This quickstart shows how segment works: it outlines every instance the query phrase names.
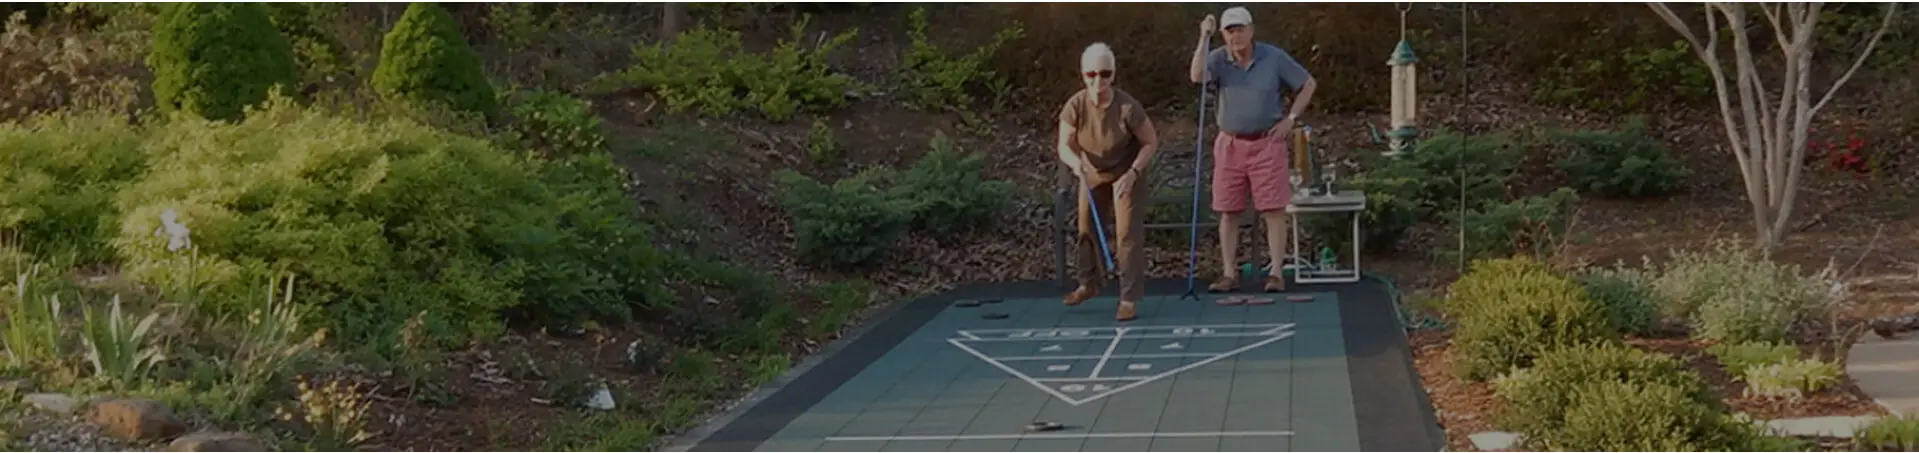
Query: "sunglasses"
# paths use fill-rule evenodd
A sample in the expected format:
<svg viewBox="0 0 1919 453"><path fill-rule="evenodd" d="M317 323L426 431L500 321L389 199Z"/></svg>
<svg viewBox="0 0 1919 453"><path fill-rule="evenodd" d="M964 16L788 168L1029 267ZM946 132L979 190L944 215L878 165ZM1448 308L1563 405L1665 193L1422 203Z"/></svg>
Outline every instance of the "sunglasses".
<svg viewBox="0 0 1919 453"><path fill-rule="evenodd" d="M1114 70L1110 70L1090 71L1084 72L1083 76L1089 79L1100 78L1111 79L1114 74Z"/></svg>

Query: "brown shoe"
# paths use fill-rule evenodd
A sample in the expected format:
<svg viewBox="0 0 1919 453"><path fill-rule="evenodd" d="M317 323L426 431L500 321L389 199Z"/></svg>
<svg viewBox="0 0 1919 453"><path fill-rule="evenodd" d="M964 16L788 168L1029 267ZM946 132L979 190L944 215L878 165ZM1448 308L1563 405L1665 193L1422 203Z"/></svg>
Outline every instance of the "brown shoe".
<svg viewBox="0 0 1919 453"><path fill-rule="evenodd" d="M1069 306L1076 306L1098 295L1098 289L1095 287L1083 285L1074 291L1068 294L1064 299L1064 305Z"/></svg>
<svg viewBox="0 0 1919 453"><path fill-rule="evenodd" d="M1217 293L1224 292L1231 292L1239 289L1239 284L1236 278L1228 276L1222 277L1216 280L1208 287L1208 291Z"/></svg>
<svg viewBox="0 0 1919 453"><path fill-rule="evenodd" d="M1115 320L1121 322L1130 321L1136 319L1135 303L1123 301L1119 303Z"/></svg>
<svg viewBox="0 0 1919 453"><path fill-rule="evenodd" d="M1284 277L1276 275L1271 275L1266 278L1264 288L1265 292L1281 292L1285 290L1286 283Z"/></svg>

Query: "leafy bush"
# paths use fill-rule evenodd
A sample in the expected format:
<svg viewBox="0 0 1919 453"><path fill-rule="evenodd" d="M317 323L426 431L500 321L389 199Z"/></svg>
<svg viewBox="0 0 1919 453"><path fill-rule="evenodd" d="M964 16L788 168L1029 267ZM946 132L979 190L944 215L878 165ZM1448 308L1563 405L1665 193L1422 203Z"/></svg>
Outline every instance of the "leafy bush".
<svg viewBox="0 0 1919 453"><path fill-rule="evenodd" d="M141 149L142 131L116 116L57 113L32 117L22 122L0 123L0 188L0 239L12 234L11 239L45 257L72 252L80 264L107 261L114 255L109 240L116 229L119 211L113 200L116 194L144 170L147 160Z"/></svg>
<svg viewBox="0 0 1919 453"><path fill-rule="evenodd" d="M512 93L510 109L515 122L515 130L528 147L547 156L568 156L592 153L605 150L607 136L602 127L600 117L594 114L590 103L556 91L538 89L529 91Z"/></svg>
<svg viewBox="0 0 1919 453"><path fill-rule="evenodd" d="M1511 266L1513 278L1495 280L1488 278L1452 294L1444 304L1456 317L1456 327L1453 343L1457 354L1456 369L1464 378L1476 380L1488 378L1513 368L1530 366L1533 361L1555 349L1578 344L1613 341L1615 333L1604 310L1589 298L1577 284L1561 276L1529 270L1523 262L1487 267L1494 270Z"/></svg>
<svg viewBox="0 0 1919 453"><path fill-rule="evenodd" d="M1556 291L1562 282L1545 263L1526 257L1509 258L1476 260L1469 265L1468 271L1448 287L1448 294L1439 307L1442 313L1452 318L1463 318L1472 316L1483 310L1496 309L1509 300L1528 290L1543 286Z"/></svg>
<svg viewBox="0 0 1919 453"><path fill-rule="evenodd" d="M960 56L949 55L931 43L926 33L928 26L927 14L924 8L914 8L907 16L907 32L911 42L896 76L905 105L915 109L960 109L974 104L974 94L983 89L996 93L995 101L1008 90L1007 80L983 65L1004 45L1021 37L1025 31L1017 25L997 31L988 42L974 47L971 53Z"/></svg>
<svg viewBox="0 0 1919 453"><path fill-rule="evenodd" d="M1418 199L1421 180L1404 177L1395 177L1374 173L1363 173L1356 176L1338 181L1337 186L1366 192L1367 200L1366 210L1361 213L1361 246L1363 251L1386 252L1393 250L1408 229L1419 221L1426 212ZM1300 218L1301 230L1309 236L1317 239L1321 245L1344 251L1349 247L1352 233L1350 219L1342 216L1317 215Z"/></svg>
<svg viewBox="0 0 1919 453"><path fill-rule="evenodd" d="M1582 192L1610 197L1638 197L1662 195L1678 189L1689 172L1659 141L1647 135L1644 117L1633 117L1622 129L1613 131L1552 132L1553 138L1576 147L1575 153L1557 163L1558 167L1573 177L1575 186Z"/></svg>
<svg viewBox="0 0 1919 453"><path fill-rule="evenodd" d="M930 143L931 150L910 168L891 189L892 196L908 202L914 226L937 233L944 234L984 225L999 217L1013 195L1015 188L1011 182L984 180L981 173L986 162L984 154L964 154L955 149L954 143L942 132L936 132Z"/></svg>
<svg viewBox="0 0 1919 453"><path fill-rule="evenodd" d="M1413 153L1391 158L1369 172L1369 177L1406 180L1418 184L1415 197L1422 208L1439 212L1458 212L1462 196L1468 210L1504 201L1507 187L1516 172L1520 151L1501 136L1465 136L1455 132L1441 130L1417 144Z"/></svg>
<svg viewBox="0 0 1919 453"><path fill-rule="evenodd" d="M1654 382L1628 382L1595 380L1584 382L1570 390L1570 403L1565 409L1564 427L1537 439L1529 437L1526 442L1538 444L1544 451L1727 451L1732 445L1744 445L1751 430L1732 418L1690 397L1685 389Z"/></svg>
<svg viewBox="0 0 1919 453"><path fill-rule="evenodd" d="M1623 267L1593 268L1575 278L1586 290L1590 297L1605 308L1615 326L1623 332L1639 335L1650 334L1659 323L1660 300L1652 285L1654 276L1645 270Z"/></svg>
<svg viewBox="0 0 1919 453"><path fill-rule="evenodd" d="M1537 85L1534 96L1541 101L1554 104L1570 104L1576 107L1607 113L1629 112L1651 107L1702 102L1713 97L1714 84L1710 72L1684 40L1656 41L1647 32L1636 33L1636 42L1612 46L1594 44L1599 51L1580 57L1562 53L1556 62L1541 67L1549 68ZM1611 34L1616 28L1594 29L1594 34Z"/></svg>
<svg viewBox="0 0 1919 453"><path fill-rule="evenodd" d="M481 66L480 58L468 43L455 18L438 4L417 2L411 4L383 40L379 63L372 76L371 82L377 93L387 100L437 106L460 112L469 112L491 117L499 109L496 94Z"/></svg>
<svg viewBox="0 0 1919 453"><path fill-rule="evenodd" d="M1465 228L1465 253L1468 260L1509 256L1520 254L1543 258L1548 257L1558 250L1568 227L1570 216L1567 210L1577 201L1577 196L1571 189L1561 188L1548 195L1529 197L1504 203L1487 204L1466 213L1465 217L1453 225L1454 230ZM1461 251L1441 247L1433 249L1434 255L1451 257Z"/></svg>
<svg viewBox="0 0 1919 453"><path fill-rule="evenodd" d="M837 181L829 186L789 169L782 169L776 176L781 192L781 204L793 220L799 256L818 264L833 265L853 265L865 263L886 253L906 231L912 222L913 204L895 198L875 186L886 175L878 171L869 171Z"/></svg>
<svg viewBox="0 0 1919 453"><path fill-rule="evenodd" d="M1655 287L1671 305L1665 310L1669 316L1690 321L1695 338L1724 342L1781 341L1793 327L1818 315L1826 297L1827 285L1819 278L1802 275L1795 266L1771 261L1729 243L1722 243L1707 252L1677 252L1659 279L1655 280Z"/></svg>
<svg viewBox="0 0 1919 453"><path fill-rule="evenodd" d="M1631 384L1654 383L1677 391L1687 400L1701 405L1715 400L1704 380L1681 361L1669 355L1648 352L1619 344L1587 344L1556 349L1540 357L1532 368L1517 370L1494 381L1496 394L1500 403L1494 422L1502 429L1524 434L1528 439L1551 440L1554 434L1565 428L1577 389L1590 382L1621 382Z"/></svg>
<svg viewBox="0 0 1919 453"><path fill-rule="evenodd" d="M1910 451L1919 450L1919 415L1902 414L1894 416L1882 418L1873 422L1855 433L1854 444L1863 451Z"/></svg>
<svg viewBox="0 0 1919 453"><path fill-rule="evenodd" d="M278 103L239 124L225 125L183 119L159 126L146 140L153 164L146 177L124 191L119 203L125 213L115 245L124 259L126 277L168 288L187 281L215 313L245 313L254 302L244 299L244 286L285 269L310 282L308 300L321 309L332 330L351 340L376 338L416 313L426 312L425 335L445 343L500 332L503 315L556 323L575 322L590 315L623 316L630 304L655 300L658 257L629 213L619 169L604 154L550 163L520 160L485 143L404 120L360 122ZM175 210L192 230L193 251L170 252L154 235L165 210Z"/></svg>
<svg viewBox="0 0 1919 453"><path fill-rule="evenodd" d="M1818 391L1829 387L1838 381L1841 371L1837 364L1815 359L1799 359L1795 358L1776 363L1754 366L1743 370L1741 377L1747 384L1744 395L1752 397L1799 399L1806 392Z"/></svg>
<svg viewBox="0 0 1919 453"><path fill-rule="evenodd" d="M162 111L184 111L210 119L227 120L238 118L247 106L264 101L275 87L291 90L298 77L298 70L291 47L272 23L267 9L258 3L237 2L233 3L183 3L164 8L154 32L149 64L154 72L153 89L156 102Z"/></svg>
<svg viewBox="0 0 1919 453"><path fill-rule="evenodd" d="M145 65L140 54L148 45L146 33L76 33L49 26L36 27L28 19L27 11L4 12L7 7L0 7L4 21L0 26L0 74L0 121L23 119L28 115L70 108L94 109L99 108L126 112L139 100L140 90L135 77ZM146 4L96 4L74 3L67 6L75 8L144 8Z"/></svg>
<svg viewBox="0 0 1919 453"><path fill-rule="evenodd" d="M1792 344L1763 342L1745 342L1741 343L1717 343L1705 349L1726 369L1734 375L1743 375L1746 370L1760 366L1782 363L1798 358L1800 350Z"/></svg>
<svg viewBox="0 0 1919 453"><path fill-rule="evenodd" d="M704 28L684 32L669 43L656 43L637 47L632 51L636 65L607 77L606 82L640 88L659 96L674 113L693 109L707 116L728 116L743 110L753 111L768 119L783 121L802 111L819 111L844 105L848 92L862 87L850 76L833 72L826 58L833 50L851 41L857 34L857 30L848 30L816 44L812 49L804 48L807 20L803 18L792 25L790 38L781 41L769 54L754 54L744 51L739 32Z"/></svg>

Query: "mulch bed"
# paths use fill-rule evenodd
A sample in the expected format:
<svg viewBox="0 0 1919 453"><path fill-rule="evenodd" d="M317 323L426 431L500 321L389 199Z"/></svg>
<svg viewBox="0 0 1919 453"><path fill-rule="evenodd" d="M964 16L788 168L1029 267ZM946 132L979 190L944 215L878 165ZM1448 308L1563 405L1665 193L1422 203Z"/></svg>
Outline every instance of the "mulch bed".
<svg viewBox="0 0 1919 453"><path fill-rule="evenodd" d="M1845 377L1835 385L1793 401L1744 397L1745 384L1736 380L1705 351L1705 345L1685 338L1629 339L1627 343L1646 350L1669 354L1687 361L1734 411L1745 412L1760 419L1777 419L1822 416L1882 415L1884 411ZM1453 372L1449 354L1451 333L1444 330L1421 330L1411 334L1411 343L1416 367L1445 429L1449 451L1477 451L1468 437L1473 433L1498 431L1491 421L1497 404L1491 382L1472 382L1461 379ZM1850 445L1835 439L1819 440L1821 450L1829 447L1843 449Z"/></svg>

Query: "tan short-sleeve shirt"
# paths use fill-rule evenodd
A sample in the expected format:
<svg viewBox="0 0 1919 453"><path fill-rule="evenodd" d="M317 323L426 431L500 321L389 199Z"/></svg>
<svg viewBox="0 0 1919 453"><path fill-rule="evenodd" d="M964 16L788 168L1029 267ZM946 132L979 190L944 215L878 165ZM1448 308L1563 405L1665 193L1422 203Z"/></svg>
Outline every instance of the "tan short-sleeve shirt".
<svg viewBox="0 0 1919 453"><path fill-rule="evenodd" d="M1143 144L1135 134L1138 129L1145 127L1148 117L1142 104L1123 90L1113 88L1113 100L1105 109L1097 106L1095 92L1083 89L1068 99L1059 114L1059 120L1064 124L1073 126L1077 130L1070 139L1071 148L1080 152L1102 173L1116 174L1125 172L1138 156Z"/></svg>

